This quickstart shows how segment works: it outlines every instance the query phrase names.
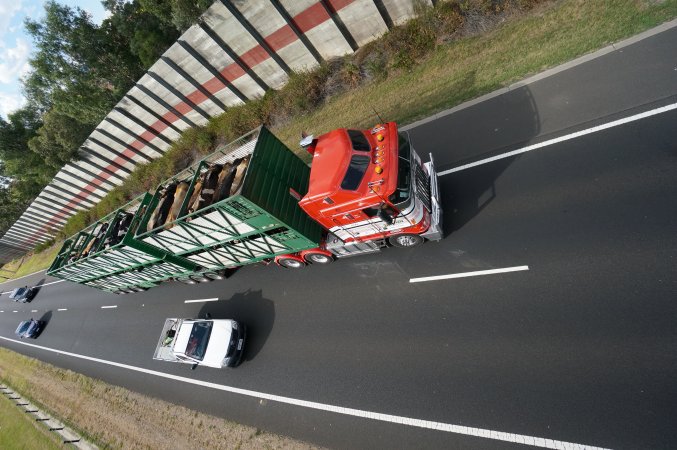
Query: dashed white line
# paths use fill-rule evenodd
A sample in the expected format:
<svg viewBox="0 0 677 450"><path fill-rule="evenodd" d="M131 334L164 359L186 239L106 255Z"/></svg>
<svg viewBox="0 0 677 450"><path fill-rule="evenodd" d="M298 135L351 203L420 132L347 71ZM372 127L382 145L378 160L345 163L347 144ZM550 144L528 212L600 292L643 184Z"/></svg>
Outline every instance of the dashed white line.
<svg viewBox="0 0 677 450"><path fill-rule="evenodd" d="M59 308L61 309L57 309L57 311L67 311L67 308Z"/></svg>
<svg viewBox="0 0 677 450"><path fill-rule="evenodd" d="M217 301L220 299L216 298L210 298L206 299L201 299L189 300L185 300L184 303L191 303L210 302Z"/></svg>
<svg viewBox="0 0 677 450"><path fill-rule="evenodd" d="M614 121L587 129L542 142L488 158L477 161L444 171L438 173L438 177L495 161L538 149L555 144L590 134L618 126L673 110L677 109L677 103L675 103L658 108Z"/></svg>
<svg viewBox="0 0 677 450"><path fill-rule="evenodd" d="M525 265L526 266L519 266L506 268L486 270L451 274L434 276L426 277L414 278L410 279L410 283L412 283L450 279L479 276L512 272L521 271L525 271L529 270L529 267Z"/></svg>
<svg viewBox="0 0 677 450"><path fill-rule="evenodd" d="M573 450L577 449L604 450L600 447L590 446L568 442L541 438L533 436L515 434L486 429L470 427L439 422L380 413L303 400L228 386L170 374L134 366L49 348L0 336L0 339L63 355L117 367L164 378L213 389L286 404L351 416L433 430L478 437L495 440L536 446L544 448Z"/></svg>
<svg viewBox="0 0 677 450"><path fill-rule="evenodd" d="M34 312L32 313L37 312L38 312L38 310L31 310L31 312Z"/></svg>
<svg viewBox="0 0 677 450"><path fill-rule="evenodd" d="M117 305L111 305L107 306L101 306L101 309L106 309L117 308Z"/></svg>

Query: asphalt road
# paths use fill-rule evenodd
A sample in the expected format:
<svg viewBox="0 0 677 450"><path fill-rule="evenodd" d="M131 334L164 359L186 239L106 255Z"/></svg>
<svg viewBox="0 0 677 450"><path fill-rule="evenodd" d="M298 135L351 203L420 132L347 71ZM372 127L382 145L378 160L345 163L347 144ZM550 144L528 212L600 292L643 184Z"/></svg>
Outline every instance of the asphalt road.
<svg viewBox="0 0 677 450"><path fill-rule="evenodd" d="M226 386L346 408L593 446L616 448L674 448L677 438L674 416L677 409L677 283L675 275L677 257L677 109L441 177L446 239L410 250L388 249L379 254L343 260L329 266L292 271L260 266L243 268L226 280L198 286L167 284L140 294L119 297L69 283L47 284L32 303L20 306L0 296L0 336L12 339L17 322L32 315L50 322L36 345ZM434 155L439 171L677 102L677 30L673 29L485 102L410 129L417 151ZM518 444L329 412L190 384L2 340L0 345L79 372L202 411L325 446L340 448L513 448ZM205 314L242 320L251 327L245 362L236 370L197 369L151 360L164 318ZM526 265L530 270L483 276L413 283L410 279ZM19 285L56 281L39 275L0 285L2 292ZM219 302L188 303L184 300L214 298Z"/></svg>

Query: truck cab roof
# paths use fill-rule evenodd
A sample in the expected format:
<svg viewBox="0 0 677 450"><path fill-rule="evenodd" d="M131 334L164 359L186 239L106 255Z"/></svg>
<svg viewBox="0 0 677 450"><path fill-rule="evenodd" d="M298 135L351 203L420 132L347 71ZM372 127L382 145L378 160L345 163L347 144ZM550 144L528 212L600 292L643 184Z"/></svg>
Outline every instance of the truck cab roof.
<svg viewBox="0 0 677 450"><path fill-rule="evenodd" d="M308 192L299 204L308 214L327 228L333 225L330 218L335 215L347 212L379 202L380 198L387 198L396 188L397 183L398 139L396 123L390 122L365 131L345 129L337 129L318 137L311 147L313 154Z"/></svg>

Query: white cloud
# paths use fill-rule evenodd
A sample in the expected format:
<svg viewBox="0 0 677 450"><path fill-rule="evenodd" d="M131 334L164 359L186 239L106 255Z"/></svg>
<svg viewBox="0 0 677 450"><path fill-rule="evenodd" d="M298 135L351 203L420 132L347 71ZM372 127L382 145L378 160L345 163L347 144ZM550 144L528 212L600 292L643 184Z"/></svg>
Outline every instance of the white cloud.
<svg viewBox="0 0 677 450"><path fill-rule="evenodd" d="M30 67L28 61L31 49L28 41L23 38L16 38L16 46L0 48L0 83L8 84L16 82L19 78L27 73Z"/></svg>
<svg viewBox="0 0 677 450"><path fill-rule="evenodd" d="M16 13L20 11L22 7L22 0L0 0L0 37L8 30L13 19Z"/></svg>
<svg viewBox="0 0 677 450"><path fill-rule="evenodd" d="M21 94L17 93L8 93L0 92L0 115L5 118L12 112L25 105L25 100Z"/></svg>

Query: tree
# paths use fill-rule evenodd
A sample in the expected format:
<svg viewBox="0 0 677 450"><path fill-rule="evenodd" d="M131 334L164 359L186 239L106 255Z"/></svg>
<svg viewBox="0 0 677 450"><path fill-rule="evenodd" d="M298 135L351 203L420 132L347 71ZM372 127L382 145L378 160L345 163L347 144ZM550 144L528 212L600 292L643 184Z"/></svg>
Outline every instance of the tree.
<svg viewBox="0 0 677 450"><path fill-rule="evenodd" d="M143 73L143 68L137 57L131 52L128 37L119 33L116 29L105 22L100 28L92 22L89 14L79 8L73 8L50 1L45 4L45 17L39 21L26 20L25 27L34 40L36 51L30 61L32 70L23 81L25 93L29 102L44 113L52 108L85 124L98 124L118 101Z"/></svg>
<svg viewBox="0 0 677 450"><path fill-rule="evenodd" d="M38 128L42 126L37 110L29 105L9 115L7 121L0 117L0 159L3 163L1 169L0 175L13 179L11 187L12 195L15 201L25 203L39 194L41 190L54 176L56 169L48 166L41 156L31 151L27 142L36 135Z"/></svg>
<svg viewBox="0 0 677 450"><path fill-rule="evenodd" d="M103 5L111 14L109 18L105 20L102 26L109 27L121 35L126 36L129 41L129 49L139 60L144 68L148 68L155 63L164 51L175 42L180 33L173 27L170 20L170 12L169 5L151 4L151 10L144 7L144 3L135 0L131 2L123 0L104 0Z"/></svg>
<svg viewBox="0 0 677 450"><path fill-rule="evenodd" d="M37 131L36 135L28 141L28 147L34 152L42 157L47 165L56 169L59 169L68 162L74 159L77 155L79 148L92 131L92 127L56 110L51 110L43 115L43 125Z"/></svg>

